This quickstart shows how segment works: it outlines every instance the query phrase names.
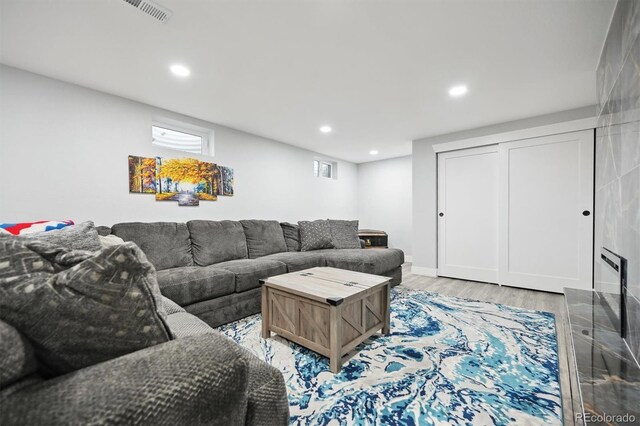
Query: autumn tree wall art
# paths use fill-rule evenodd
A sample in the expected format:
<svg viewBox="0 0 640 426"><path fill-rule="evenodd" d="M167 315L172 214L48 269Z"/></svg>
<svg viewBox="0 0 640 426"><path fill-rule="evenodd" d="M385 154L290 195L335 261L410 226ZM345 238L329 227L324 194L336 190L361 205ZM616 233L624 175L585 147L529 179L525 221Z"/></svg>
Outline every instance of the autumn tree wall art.
<svg viewBox="0 0 640 426"><path fill-rule="evenodd" d="M233 189L234 181L234 174L233 169L228 167L222 166L218 166L220 173L221 184L218 190L218 195L228 196L232 196L234 193L234 187Z"/></svg>
<svg viewBox="0 0 640 426"><path fill-rule="evenodd" d="M150 158L134 156L128 156L129 178L129 192L136 193L156 193L155 183L156 185L156 162L155 158Z"/></svg>
<svg viewBox="0 0 640 426"><path fill-rule="evenodd" d="M129 156L129 191L135 193L155 193L157 201L177 201L180 206L198 206L200 201L216 201L218 196L232 196L234 192L233 187L234 176L232 168L202 161L192 158L184 158L170 159L159 157L151 158L145 157Z"/></svg>

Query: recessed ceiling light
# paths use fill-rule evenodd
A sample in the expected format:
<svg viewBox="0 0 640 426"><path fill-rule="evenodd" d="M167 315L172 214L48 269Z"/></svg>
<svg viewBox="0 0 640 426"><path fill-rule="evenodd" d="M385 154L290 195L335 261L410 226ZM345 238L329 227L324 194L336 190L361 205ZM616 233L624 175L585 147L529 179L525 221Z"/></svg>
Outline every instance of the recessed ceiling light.
<svg viewBox="0 0 640 426"><path fill-rule="evenodd" d="M377 155L379 152L376 150L372 150L368 153L371 155Z"/></svg>
<svg viewBox="0 0 640 426"><path fill-rule="evenodd" d="M449 89L449 95L452 97L460 97L464 95L468 92L468 90L467 86L463 85L456 85L458 86L454 86Z"/></svg>
<svg viewBox="0 0 640 426"><path fill-rule="evenodd" d="M329 126L324 126L320 127L320 129L321 132L327 134L325 133L330 133L332 130L333 129Z"/></svg>
<svg viewBox="0 0 640 426"><path fill-rule="evenodd" d="M171 72L175 75L181 77L188 77L190 74L190 70L186 67L182 65L178 64L175 64L170 67Z"/></svg>

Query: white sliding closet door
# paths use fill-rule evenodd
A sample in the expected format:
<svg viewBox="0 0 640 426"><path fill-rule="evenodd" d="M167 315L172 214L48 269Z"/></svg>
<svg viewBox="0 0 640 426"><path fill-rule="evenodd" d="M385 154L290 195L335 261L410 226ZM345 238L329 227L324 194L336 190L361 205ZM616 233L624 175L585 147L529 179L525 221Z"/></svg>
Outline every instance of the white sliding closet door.
<svg viewBox="0 0 640 426"><path fill-rule="evenodd" d="M438 275L478 281L497 282L498 256L498 146L490 146L442 153L438 155Z"/></svg>
<svg viewBox="0 0 640 426"><path fill-rule="evenodd" d="M593 130L542 137L500 144L500 178L499 284L563 293L563 286L591 290L592 283L593 193L593 159L594 153Z"/></svg>

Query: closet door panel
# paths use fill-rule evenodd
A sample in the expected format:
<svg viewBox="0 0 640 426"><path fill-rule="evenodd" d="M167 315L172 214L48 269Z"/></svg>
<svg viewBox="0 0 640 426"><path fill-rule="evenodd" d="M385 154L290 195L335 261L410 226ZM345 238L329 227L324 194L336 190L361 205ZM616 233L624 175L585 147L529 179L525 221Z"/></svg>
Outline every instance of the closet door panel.
<svg viewBox="0 0 640 426"><path fill-rule="evenodd" d="M478 281L497 282L498 253L497 249L498 231L498 153L497 146L491 146L443 153L438 155L438 275Z"/></svg>
<svg viewBox="0 0 640 426"><path fill-rule="evenodd" d="M593 131L584 131L505 143L500 145L500 167L503 177L500 183L500 255L499 280L501 284L562 293L564 287L591 289L591 271L593 191ZM582 211L588 211L589 215L585 216Z"/></svg>

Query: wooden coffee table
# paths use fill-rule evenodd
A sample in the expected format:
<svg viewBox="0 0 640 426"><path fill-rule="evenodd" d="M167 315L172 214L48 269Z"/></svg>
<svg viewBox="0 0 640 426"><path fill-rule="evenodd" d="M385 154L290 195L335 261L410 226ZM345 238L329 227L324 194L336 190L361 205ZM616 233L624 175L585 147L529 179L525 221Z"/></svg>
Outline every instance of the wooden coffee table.
<svg viewBox="0 0 640 426"><path fill-rule="evenodd" d="M379 330L384 334L390 334L390 278L386 277L327 267L317 267L301 271L272 277L262 280L262 338L270 338L271 331L329 358L332 373L338 373L342 366L343 357L358 345Z"/></svg>

